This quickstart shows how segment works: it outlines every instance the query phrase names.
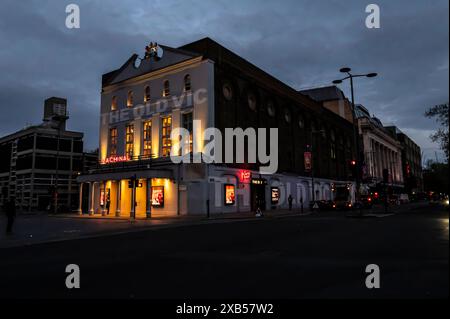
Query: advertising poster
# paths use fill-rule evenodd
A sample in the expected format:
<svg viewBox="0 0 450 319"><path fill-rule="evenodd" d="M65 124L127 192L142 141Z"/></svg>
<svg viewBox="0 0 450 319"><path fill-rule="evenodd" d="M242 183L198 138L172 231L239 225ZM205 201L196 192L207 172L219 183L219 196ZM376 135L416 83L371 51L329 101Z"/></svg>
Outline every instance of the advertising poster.
<svg viewBox="0 0 450 319"><path fill-rule="evenodd" d="M151 203L152 207L163 207L164 205L164 187L162 186L154 186L152 187L151 196Z"/></svg>
<svg viewBox="0 0 450 319"><path fill-rule="evenodd" d="M235 186L231 184L226 184L225 187L225 205L233 205L235 202Z"/></svg>
<svg viewBox="0 0 450 319"><path fill-rule="evenodd" d="M278 187L272 187L271 190L271 200L272 204L278 204L280 196L280 192Z"/></svg>

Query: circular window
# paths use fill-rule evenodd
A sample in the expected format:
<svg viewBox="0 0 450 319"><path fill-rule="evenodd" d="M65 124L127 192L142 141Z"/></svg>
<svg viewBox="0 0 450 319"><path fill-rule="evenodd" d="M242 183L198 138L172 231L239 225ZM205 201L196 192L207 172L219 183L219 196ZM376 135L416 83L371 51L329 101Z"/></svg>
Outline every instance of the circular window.
<svg viewBox="0 0 450 319"><path fill-rule="evenodd" d="M267 111L270 117L271 115L271 117L275 116L275 107L273 101L269 100L267 104Z"/></svg>
<svg viewBox="0 0 450 319"><path fill-rule="evenodd" d="M223 85L223 94L226 100L231 100L233 96L233 92L231 87L228 83Z"/></svg>
<svg viewBox="0 0 450 319"><path fill-rule="evenodd" d="M256 107L257 101L256 103L256 98L255 94L251 93L249 93L247 99L248 97L248 104L249 108L253 111L256 111Z"/></svg>
<svg viewBox="0 0 450 319"><path fill-rule="evenodd" d="M304 121L303 117L301 116L299 116L298 124L300 129L304 129L305 124Z"/></svg>
<svg viewBox="0 0 450 319"><path fill-rule="evenodd" d="M290 109L285 109L284 114L284 118L287 123L290 123L291 121L291 114L289 110Z"/></svg>

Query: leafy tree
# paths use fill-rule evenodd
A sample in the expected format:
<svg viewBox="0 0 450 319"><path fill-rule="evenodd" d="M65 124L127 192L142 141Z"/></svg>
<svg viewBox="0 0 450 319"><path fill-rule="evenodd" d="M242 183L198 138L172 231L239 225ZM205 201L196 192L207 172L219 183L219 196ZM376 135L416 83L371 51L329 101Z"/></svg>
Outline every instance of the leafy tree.
<svg viewBox="0 0 450 319"><path fill-rule="evenodd" d="M449 190L449 167L448 163L441 163L430 160L426 163L426 167L423 171L424 191L432 191L440 193L444 193L448 194Z"/></svg>
<svg viewBox="0 0 450 319"><path fill-rule="evenodd" d="M449 102L435 106L430 108L425 112L425 116L429 118L435 118L437 123L438 122L440 126L437 131L430 136L430 139L434 142L438 142L441 148L445 153L447 160L447 164L449 157Z"/></svg>

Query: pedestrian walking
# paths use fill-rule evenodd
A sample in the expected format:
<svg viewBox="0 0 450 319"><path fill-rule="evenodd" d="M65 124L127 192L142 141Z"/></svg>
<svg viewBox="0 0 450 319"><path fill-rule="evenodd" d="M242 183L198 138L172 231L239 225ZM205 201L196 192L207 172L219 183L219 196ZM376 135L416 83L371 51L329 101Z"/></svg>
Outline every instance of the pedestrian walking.
<svg viewBox="0 0 450 319"><path fill-rule="evenodd" d="M289 211L290 210L291 212L292 208L293 198L291 194L288 196Z"/></svg>
<svg viewBox="0 0 450 319"><path fill-rule="evenodd" d="M6 233L11 235L14 222L16 216L15 199L14 197L10 197L6 202L4 206L4 210L6 214L7 220L7 224Z"/></svg>

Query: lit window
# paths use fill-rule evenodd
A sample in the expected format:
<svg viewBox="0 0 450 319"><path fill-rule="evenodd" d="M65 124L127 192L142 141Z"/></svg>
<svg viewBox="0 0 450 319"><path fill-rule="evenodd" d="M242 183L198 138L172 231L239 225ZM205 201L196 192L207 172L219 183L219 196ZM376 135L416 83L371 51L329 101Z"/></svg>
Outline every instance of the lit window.
<svg viewBox="0 0 450 319"><path fill-rule="evenodd" d="M150 87L148 86L146 86L144 90L144 102L149 102L150 100Z"/></svg>
<svg viewBox="0 0 450 319"><path fill-rule="evenodd" d="M187 149L187 152L192 152L193 150L193 114L191 111L190 113L186 113L182 115L182 127L189 131L189 139L190 140L186 141L185 149Z"/></svg>
<svg viewBox="0 0 450 319"><path fill-rule="evenodd" d="M126 128L126 147L125 152L128 157L131 158L133 157L134 135L134 126L132 125L128 125Z"/></svg>
<svg viewBox="0 0 450 319"><path fill-rule="evenodd" d="M190 91L191 89L191 79L189 74L187 74L184 78L184 90L186 91Z"/></svg>
<svg viewBox="0 0 450 319"><path fill-rule="evenodd" d="M114 156L117 155L117 138L118 140L117 132L117 128L112 128L110 129L109 140L109 154L110 156Z"/></svg>
<svg viewBox="0 0 450 319"><path fill-rule="evenodd" d="M170 156L171 146L172 148L172 142L170 136L171 136L172 124L172 116L162 117L162 135L161 133L162 141L162 155L163 157Z"/></svg>
<svg viewBox="0 0 450 319"><path fill-rule="evenodd" d="M170 84L168 80L165 80L164 82L163 97L166 97L170 96Z"/></svg>
<svg viewBox="0 0 450 319"><path fill-rule="evenodd" d="M145 121L143 127L143 155L147 157L151 156L152 152L152 122L150 121Z"/></svg>
<svg viewBox="0 0 450 319"><path fill-rule="evenodd" d="M117 110L117 97L115 96L113 96L111 102L111 111L113 111Z"/></svg>
<svg viewBox="0 0 450 319"><path fill-rule="evenodd" d="M133 91L129 91L127 97L127 107L132 107L133 105Z"/></svg>

